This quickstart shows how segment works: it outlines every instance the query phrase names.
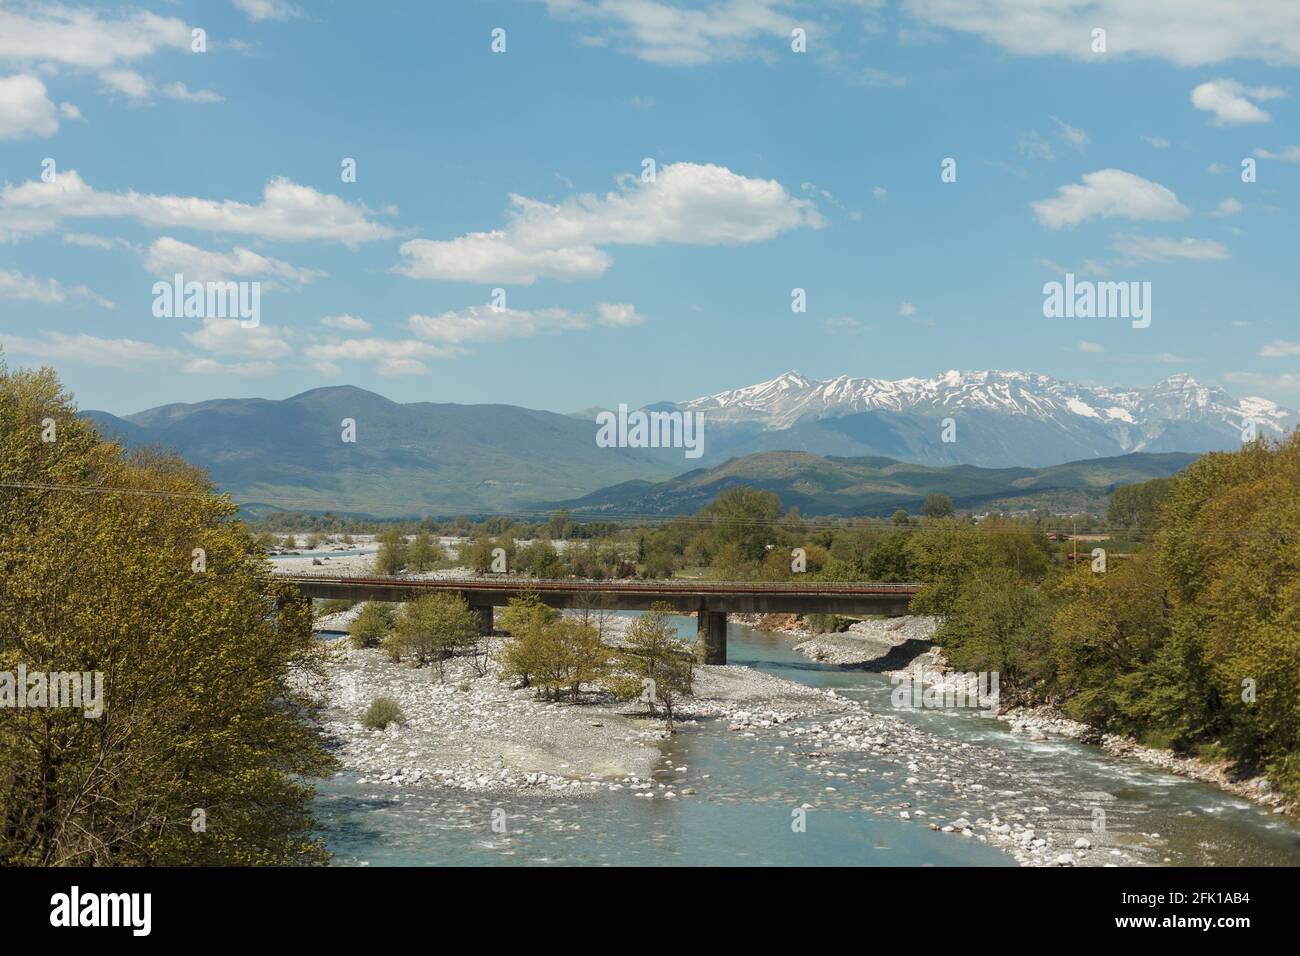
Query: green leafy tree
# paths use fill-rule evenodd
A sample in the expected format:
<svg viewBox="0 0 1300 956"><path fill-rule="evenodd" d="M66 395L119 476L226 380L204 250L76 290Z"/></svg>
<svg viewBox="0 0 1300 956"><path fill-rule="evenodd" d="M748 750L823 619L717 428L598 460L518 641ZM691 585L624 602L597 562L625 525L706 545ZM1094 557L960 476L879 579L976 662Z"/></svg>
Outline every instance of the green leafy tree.
<svg viewBox="0 0 1300 956"><path fill-rule="evenodd" d="M445 556L441 545L428 532L419 532L409 544L406 565L411 571L424 572L433 569Z"/></svg>
<svg viewBox="0 0 1300 956"><path fill-rule="evenodd" d="M951 517L956 513L952 501L947 495L940 493L932 493L927 498L923 506L923 514L929 518Z"/></svg>
<svg viewBox="0 0 1300 956"><path fill-rule="evenodd" d="M83 707L6 708L0 718L0 865L286 865L321 862L328 857L312 817L310 778L330 773L335 766L293 676L321 675L323 651L312 635L310 602L274 577L227 496L218 495L204 475L178 458L148 449L127 456L119 444L103 441L89 422L79 417L51 370L10 372L0 364L0 481L8 483L0 495L0 671L99 673L102 677L101 714L89 720ZM45 419L55 421L56 441L41 441ZM206 811L207 829L192 828L195 807ZM203 548L205 570L195 570L196 548ZM91 494L61 489L80 487L101 489Z"/></svg>
<svg viewBox="0 0 1300 956"><path fill-rule="evenodd" d="M617 697L642 700L653 716L662 706L669 732L673 731L674 709L681 698L693 693L695 660L690 647L676 636L675 628L666 620L673 610L667 604L657 604L646 613L638 617L628 630L625 642L618 655L619 672L607 680L607 686Z"/></svg>
<svg viewBox="0 0 1300 956"><path fill-rule="evenodd" d="M465 600L457 594L445 593L433 593L406 604L397 619L394 631L394 652L418 666L434 663L438 665L440 676L445 678L445 662L457 652L478 642L478 620Z"/></svg>
<svg viewBox="0 0 1300 956"><path fill-rule="evenodd" d="M776 526L784 513L777 494L740 485L722 491L711 504L702 509L701 514L711 519L713 550L729 549L737 562L759 562L764 558L767 544L772 541L776 533Z"/></svg>
<svg viewBox="0 0 1300 956"><path fill-rule="evenodd" d="M349 632L352 645L357 648L369 648L381 646L392 630L395 616L391 607L384 602L368 602L350 625Z"/></svg>
<svg viewBox="0 0 1300 956"><path fill-rule="evenodd" d="M386 576L396 575L408 566L409 556L408 546L402 533L397 528L390 528L378 536L380 546L375 561L376 570L380 574Z"/></svg>

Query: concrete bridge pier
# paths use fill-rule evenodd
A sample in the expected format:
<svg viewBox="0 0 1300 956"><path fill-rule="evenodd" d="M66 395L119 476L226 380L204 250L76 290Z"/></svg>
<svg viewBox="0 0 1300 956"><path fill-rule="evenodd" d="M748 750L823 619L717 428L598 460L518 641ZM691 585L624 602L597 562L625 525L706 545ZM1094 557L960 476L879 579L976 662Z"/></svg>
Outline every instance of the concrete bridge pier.
<svg viewBox="0 0 1300 956"><path fill-rule="evenodd" d="M697 622L697 636L695 648L696 656L700 663L722 665L727 663L727 613L723 611L713 611L702 608L698 611Z"/></svg>
<svg viewBox="0 0 1300 956"><path fill-rule="evenodd" d="M493 615L494 609L492 605L481 605L471 604L470 607L476 618L478 623L478 631L480 635L491 635L493 631Z"/></svg>

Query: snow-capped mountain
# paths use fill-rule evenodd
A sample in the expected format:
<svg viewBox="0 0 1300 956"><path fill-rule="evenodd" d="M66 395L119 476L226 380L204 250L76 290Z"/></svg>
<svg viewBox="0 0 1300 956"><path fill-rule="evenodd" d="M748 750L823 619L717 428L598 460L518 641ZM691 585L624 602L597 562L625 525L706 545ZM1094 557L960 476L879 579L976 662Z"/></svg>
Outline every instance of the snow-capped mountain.
<svg viewBox="0 0 1300 956"><path fill-rule="evenodd" d="M1205 451L1239 446L1247 420L1265 437L1278 437L1300 422L1300 414L1261 397L1234 398L1221 388L1199 384L1187 374L1174 375L1153 386L1124 388L1078 385L1040 374L1015 371L950 371L935 377L892 380L843 376L818 382L791 371L769 381L680 403L680 409L703 412L714 443L708 458L779 448L843 455L884 455L929 462L1035 466L1140 451ZM955 441L943 442L940 428L947 417L955 422Z"/></svg>

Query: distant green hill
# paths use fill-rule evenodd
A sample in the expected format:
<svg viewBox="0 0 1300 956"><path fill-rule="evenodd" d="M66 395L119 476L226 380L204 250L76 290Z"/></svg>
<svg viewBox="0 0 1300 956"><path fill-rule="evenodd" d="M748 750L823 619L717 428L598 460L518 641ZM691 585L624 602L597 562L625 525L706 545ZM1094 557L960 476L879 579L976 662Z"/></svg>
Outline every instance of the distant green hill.
<svg viewBox="0 0 1300 956"><path fill-rule="evenodd" d="M682 451L598 448L594 421L507 405L400 404L356 387L317 388L285 400L235 399L163 406L121 418L94 410L84 413L107 435L130 445L159 443L207 470L219 487L241 502L287 509L369 513L378 516L501 512L519 509L540 499L567 498L630 479L661 480L683 470ZM357 439L354 444L341 442L341 420L355 419Z"/></svg>
<svg viewBox="0 0 1300 956"><path fill-rule="evenodd" d="M566 506L576 513L611 517L686 514L695 512L728 487L743 484L776 493L786 508L797 506L804 515L885 515L899 508L918 513L929 493L946 493L958 508L976 510L993 502L1024 507L1057 497L1097 502L1115 486L1176 474L1199 456L1185 453L1135 454L1067 463L1043 468L984 468L967 465L940 467L906 463L883 457L857 458L823 457L801 452L775 451L734 458L716 467L695 470L663 482L628 481L572 500L546 503L545 508Z"/></svg>

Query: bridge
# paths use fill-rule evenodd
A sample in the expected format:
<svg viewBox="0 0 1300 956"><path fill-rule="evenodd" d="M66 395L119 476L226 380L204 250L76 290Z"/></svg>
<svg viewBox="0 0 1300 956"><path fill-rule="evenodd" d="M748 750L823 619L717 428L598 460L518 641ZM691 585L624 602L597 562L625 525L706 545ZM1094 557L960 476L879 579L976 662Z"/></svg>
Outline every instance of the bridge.
<svg viewBox="0 0 1300 956"><path fill-rule="evenodd" d="M471 578L451 579L354 578L281 574L276 577L294 583L306 597L350 600L409 601L430 593L458 593L477 614L481 632L491 632L494 607L503 606L523 592L535 592L543 603L556 608L590 610L642 610L663 602L682 614L697 613L697 655L704 664L726 664L726 619L729 613L810 613L902 616L908 612L908 602L919 589L917 584L751 583L610 580L606 581Z"/></svg>

